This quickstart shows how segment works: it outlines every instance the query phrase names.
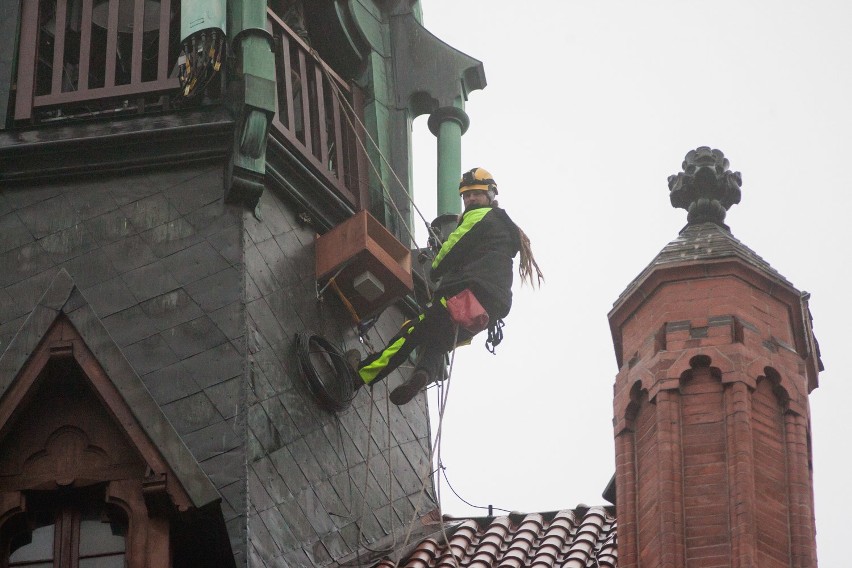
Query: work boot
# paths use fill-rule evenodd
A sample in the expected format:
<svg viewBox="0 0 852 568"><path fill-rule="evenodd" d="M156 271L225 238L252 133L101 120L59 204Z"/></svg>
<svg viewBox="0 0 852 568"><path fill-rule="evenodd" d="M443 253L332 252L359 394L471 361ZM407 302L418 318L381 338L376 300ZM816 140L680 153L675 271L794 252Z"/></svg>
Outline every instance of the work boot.
<svg viewBox="0 0 852 568"><path fill-rule="evenodd" d="M365 385L365 384L359 373L359 367L361 359L361 355L359 351L353 348L346 351L343 358L352 371L352 382L353 390L356 391Z"/></svg>
<svg viewBox="0 0 852 568"><path fill-rule="evenodd" d="M417 368L408 380L394 389L389 395L391 402L398 406L404 405L410 401L425 387L432 381L432 377L426 369L421 368Z"/></svg>

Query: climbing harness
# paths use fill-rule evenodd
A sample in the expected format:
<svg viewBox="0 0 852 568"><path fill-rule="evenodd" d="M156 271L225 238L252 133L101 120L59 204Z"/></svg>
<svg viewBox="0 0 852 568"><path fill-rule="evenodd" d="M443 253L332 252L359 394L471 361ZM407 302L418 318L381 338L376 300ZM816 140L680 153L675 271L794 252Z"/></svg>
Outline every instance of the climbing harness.
<svg viewBox="0 0 852 568"><path fill-rule="evenodd" d="M488 327L488 337L485 344L487 350L491 353L496 355L495 351L497 346L503 341L503 333L502 329L505 325L505 322L501 319L499 319Z"/></svg>

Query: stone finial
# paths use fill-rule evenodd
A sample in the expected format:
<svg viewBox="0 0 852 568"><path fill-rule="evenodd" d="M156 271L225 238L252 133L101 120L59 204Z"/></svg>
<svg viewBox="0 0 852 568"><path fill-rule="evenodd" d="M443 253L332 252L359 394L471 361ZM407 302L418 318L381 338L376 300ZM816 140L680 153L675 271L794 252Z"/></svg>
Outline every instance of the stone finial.
<svg viewBox="0 0 852 568"><path fill-rule="evenodd" d="M723 225L727 210L733 205L740 202L741 194L740 186L742 182L740 172L730 172L729 162L720 150L702 146L687 153L682 166L684 171L668 178L672 207L687 209L688 213L688 224L696 224L710 222Z"/></svg>

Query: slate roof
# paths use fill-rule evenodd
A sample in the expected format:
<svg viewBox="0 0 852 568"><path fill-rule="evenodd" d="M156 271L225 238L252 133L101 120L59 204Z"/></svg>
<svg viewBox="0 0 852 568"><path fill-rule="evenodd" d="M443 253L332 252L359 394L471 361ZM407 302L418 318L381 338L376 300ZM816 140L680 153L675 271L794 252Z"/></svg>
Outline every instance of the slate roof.
<svg viewBox="0 0 852 568"><path fill-rule="evenodd" d="M615 303L617 305L655 269L662 266L689 262L738 258L775 280L791 288L796 289L791 283L760 256L734 237L727 226L709 222L697 224L689 224L682 229L677 238L667 244L651 262L626 288Z"/></svg>
<svg viewBox="0 0 852 568"><path fill-rule="evenodd" d="M617 568L617 549L616 521L613 507L578 507L577 509L546 513L514 514L503 516L465 519L446 529L449 547L440 531L421 541L397 565L389 557L377 564L375 568L455 568L459 567L484 568Z"/></svg>
<svg viewBox="0 0 852 568"><path fill-rule="evenodd" d="M220 494L195 459L112 338L68 272L63 267L56 274L52 282L18 332L0 356L0 398L11 388L19 373L52 325L63 315L70 321L133 413L140 426L177 477L195 507L200 508L220 500Z"/></svg>

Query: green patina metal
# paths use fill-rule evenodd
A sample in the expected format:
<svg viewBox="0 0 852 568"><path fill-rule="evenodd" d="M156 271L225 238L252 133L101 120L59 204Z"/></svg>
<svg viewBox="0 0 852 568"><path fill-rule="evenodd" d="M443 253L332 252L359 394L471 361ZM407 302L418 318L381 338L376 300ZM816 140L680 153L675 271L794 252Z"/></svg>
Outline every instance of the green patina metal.
<svg viewBox="0 0 852 568"><path fill-rule="evenodd" d="M463 109L464 101L460 97L455 103L459 106L444 107L437 109L430 115L428 123L430 130L437 138L437 214L441 215L449 213L458 215L461 211L458 187L462 167L461 162L461 138L469 125L469 118Z"/></svg>
<svg viewBox="0 0 852 568"><path fill-rule="evenodd" d="M254 208L264 189L267 133L275 110L275 67L272 38L266 30L266 0L228 0L228 24L229 38L235 58L229 91L231 107L237 122L233 148L226 179L226 198L231 201L242 201Z"/></svg>

